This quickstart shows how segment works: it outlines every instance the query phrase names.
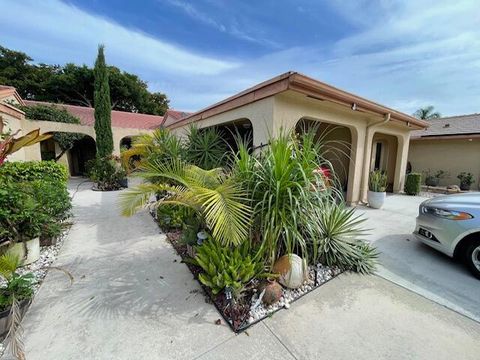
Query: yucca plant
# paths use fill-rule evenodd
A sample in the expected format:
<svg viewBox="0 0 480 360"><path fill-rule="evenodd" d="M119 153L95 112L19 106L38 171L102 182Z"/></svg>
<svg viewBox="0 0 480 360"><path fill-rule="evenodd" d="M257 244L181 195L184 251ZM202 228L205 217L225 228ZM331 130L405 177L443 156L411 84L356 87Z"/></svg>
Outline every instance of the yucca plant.
<svg viewBox="0 0 480 360"><path fill-rule="evenodd" d="M375 170L370 173L369 180L369 190L373 192L385 192L387 187L387 176L386 172L379 170Z"/></svg>
<svg viewBox="0 0 480 360"><path fill-rule="evenodd" d="M226 158L228 151L227 145L223 139L220 131L214 127L201 129L193 124L189 127L187 135L186 148L186 160L191 163L203 169L207 170L223 166L226 162Z"/></svg>
<svg viewBox="0 0 480 360"><path fill-rule="evenodd" d="M124 215L129 216L145 206L151 197L162 193L163 198L155 202L153 206L160 206L170 204L186 206L197 212L210 230L214 239L225 245L238 245L248 238L251 216L251 209L246 202L246 195L241 185L237 183L220 168L209 170L204 170L196 166L173 160L169 162L152 159L143 163L139 175L149 182L129 189L121 195L121 203Z"/></svg>
<svg viewBox="0 0 480 360"><path fill-rule="evenodd" d="M310 245L315 248L314 252L319 261L324 264L330 266L337 266L343 269L355 271L360 273L367 274L374 272L378 256L376 249L360 239L367 232L361 226L365 220L359 215L355 213L355 209L351 208L346 208L343 204L324 203L322 206L318 207L310 214L311 222L318 232L318 238L310 239Z"/></svg>
<svg viewBox="0 0 480 360"><path fill-rule="evenodd" d="M203 273L199 274L199 279L201 283L209 287L214 295L216 295L227 288L231 290L234 297L238 299L247 284L254 278L265 277L263 259L260 251L251 255L250 241L246 241L241 245L233 248L228 246L223 246L217 242L211 239L204 242L201 246L197 247L197 253L193 262L202 268Z"/></svg>

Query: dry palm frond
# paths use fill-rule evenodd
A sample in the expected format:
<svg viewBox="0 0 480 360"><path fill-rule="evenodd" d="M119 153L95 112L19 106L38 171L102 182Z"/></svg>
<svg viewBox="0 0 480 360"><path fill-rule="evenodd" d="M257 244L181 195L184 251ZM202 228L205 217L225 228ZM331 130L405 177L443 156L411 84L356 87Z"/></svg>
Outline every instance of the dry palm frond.
<svg viewBox="0 0 480 360"><path fill-rule="evenodd" d="M19 302L14 296L10 312L10 316L11 320L9 325L9 329L6 337L5 342L10 350L12 355L18 360L25 360L25 349L23 341L23 329L21 325L22 315Z"/></svg>

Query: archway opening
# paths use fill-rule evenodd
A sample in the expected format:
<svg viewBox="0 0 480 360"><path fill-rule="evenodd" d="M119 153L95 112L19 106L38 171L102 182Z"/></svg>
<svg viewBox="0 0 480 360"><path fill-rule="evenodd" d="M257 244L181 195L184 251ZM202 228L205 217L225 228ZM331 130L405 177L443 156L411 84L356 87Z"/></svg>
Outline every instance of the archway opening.
<svg viewBox="0 0 480 360"><path fill-rule="evenodd" d="M370 171L379 170L386 172L387 176L387 191L392 192L394 188L398 144L398 140L395 136L377 132L373 135L372 143L372 147L370 163Z"/></svg>
<svg viewBox="0 0 480 360"><path fill-rule="evenodd" d="M86 165L87 161L95 158L96 154L96 141L91 137L86 135L81 139L75 141L73 147L69 150L67 154L68 160L68 165L71 176L82 176L86 174Z"/></svg>
<svg viewBox="0 0 480 360"><path fill-rule="evenodd" d="M321 155L327 162L333 171L337 184L346 195L350 178L352 139L352 131L346 126L315 120L303 118L298 121L295 128L296 134L301 137L305 132L314 130L316 133L315 140L318 140Z"/></svg>
<svg viewBox="0 0 480 360"><path fill-rule="evenodd" d="M228 123L215 126L220 132L225 142L228 146L228 150L232 149L233 153L234 152L238 151L237 142L237 137L241 138L247 145L248 149L253 150L253 129L251 121L248 119L241 119Z"/></svg>
<svg viewBox="0 0 480 360"><path fill-rule="evenodd" d="M130 149L132 146L132 137L128 136L124 137L120 140L120 151Z"/></svg>

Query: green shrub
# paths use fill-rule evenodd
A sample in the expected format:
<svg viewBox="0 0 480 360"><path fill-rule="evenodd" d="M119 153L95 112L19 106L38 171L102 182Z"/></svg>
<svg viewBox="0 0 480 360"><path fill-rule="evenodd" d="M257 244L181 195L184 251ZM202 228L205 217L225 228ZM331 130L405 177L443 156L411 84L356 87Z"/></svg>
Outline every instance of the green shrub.
<svg viewBox="0 0 480 360"><path fill-rule="evenodd" d="M122 188L122 182L126 177L126 173L118 163L110 156L103 158L96 158L88 161L86 165L88 177L96 184L97 189L104 191L117 190Z"/></svg>
<svg viewBox="0 0 480 360"><path fill-rule="evenodd" d="M10 241L13 242L21 242L38 237L41 233L42 226L48 223L49 218L42 210L41 204L34 197L35 193L31 184L27 182L18 182L14 181L10 178L0 178L0 242Z"/></svg>
<svg viewBox="0 0 480 360"><path fill-rule="evenodd" d="M226 246L222 246L217 242L209 239L197 248L197 254L194 261L205 271L199 275L199 280L210 289L215 296L226 288L230 289L235 298L239 298L246 284L255 277L260 277L265 275L263 262L260 255L251 256L249 242L247 241L240 246L233 248Z"/></svg>
<svg viewBox="0 0 480 360"><path fill-rule="evenodd" d="M417 195L420 193L421 187L421 181L422 175L419 173L411 173L406 175L405 188L405 193L408 195Z"/></svg>
<svg viewBox="0 0 480 360"><path fill-rule="evenodd" d="M187 161L203 169L208 170L225 165L226 161L226 156L228 152L227 144L224 141L220 132L217 128L212 128L200 129L192 124L187 135L186 152Z"/></svg>
<svg viewBox="0 0 480 360"><path fill-rule="evenodd" d="M56 163L53 161L28 161L24 162L5 162L0 168L0 177L8 177L18 182L28 182L38 180L42 180L56 183L60 186L66 186L68 179L68 173L67 169L64 165Z"/></svg>

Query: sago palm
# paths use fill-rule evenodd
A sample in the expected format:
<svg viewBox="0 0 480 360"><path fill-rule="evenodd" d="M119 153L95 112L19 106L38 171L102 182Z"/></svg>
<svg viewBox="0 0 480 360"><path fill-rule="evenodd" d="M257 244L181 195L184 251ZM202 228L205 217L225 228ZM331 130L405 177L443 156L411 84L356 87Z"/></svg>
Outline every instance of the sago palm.
<svg viewBox="0 0 480 360"><path fill-rule="evenodd" d="M145 206L151 197L160 194L164 194L163 198L155 202L154 206L173 204L190 207L200 215L212 233L212 237L224 245L238 245L248 238L251 210L245 200L246 195L240 184L237 183L220 168L209 170L204 170L196 166L176 160L172 160L167 162L153 159L142 164L140 175L149 182L137 186L128 190L122 195L121 200L124 215L128 216Z"/></svg>

